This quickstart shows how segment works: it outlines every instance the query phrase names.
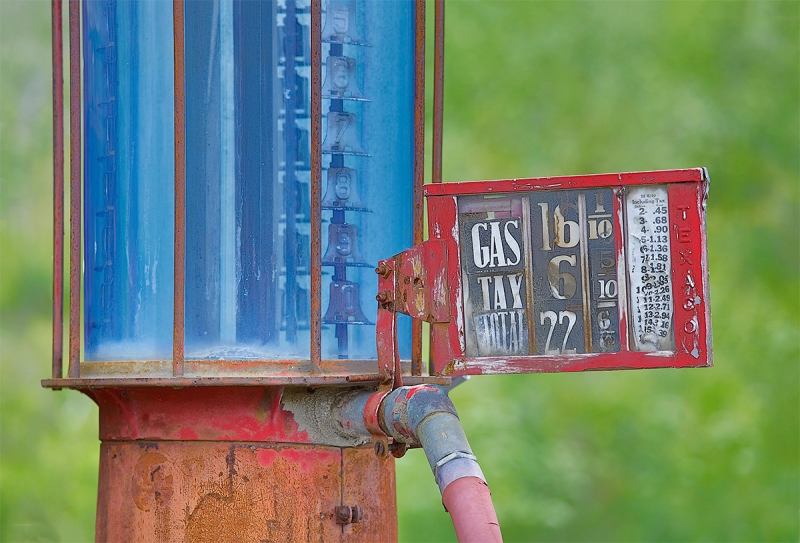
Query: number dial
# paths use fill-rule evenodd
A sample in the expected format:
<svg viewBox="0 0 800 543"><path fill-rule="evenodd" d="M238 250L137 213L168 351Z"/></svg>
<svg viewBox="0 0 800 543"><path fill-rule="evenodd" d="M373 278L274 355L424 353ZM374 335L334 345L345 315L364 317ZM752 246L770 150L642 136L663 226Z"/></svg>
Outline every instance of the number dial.
<svg viewBox="0 0 800 543"><path fill-rule="evenodd" d="M536 345L535 353L544 355L586 353L587 349L584 303L583 260L581 252L584 248L583 220L580 214L579 191L549 191L531 195L530 205L533 277L533 302Z"/></svg>
<svg viewBox="0 0 800 543"><path fill-rule="evenodd" d="M587 231L586 240L590 280L591 348L592 352L618 352L620 347L619 315L617 266L614 216L614 195L612 189L584 190Z"/></svg>

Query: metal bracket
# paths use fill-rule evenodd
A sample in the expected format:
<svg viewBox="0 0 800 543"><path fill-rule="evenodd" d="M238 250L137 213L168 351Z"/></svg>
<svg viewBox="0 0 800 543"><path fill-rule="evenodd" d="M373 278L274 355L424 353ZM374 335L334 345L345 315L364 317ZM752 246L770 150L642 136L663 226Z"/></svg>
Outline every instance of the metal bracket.
<svg viewBox="0 0 800 543"><path fill-rule="evenodd" d="M445 323L450 321L449 306L449 286L446 279L447 263L447 248L444 240L435 239L423 242L389 259L380 261L376 272L379 276L377 300L379 304L376 329L379 370L385 383L392 382L392 389L402 386L402 379L397 341L397 312L431 323Z"/></svg>

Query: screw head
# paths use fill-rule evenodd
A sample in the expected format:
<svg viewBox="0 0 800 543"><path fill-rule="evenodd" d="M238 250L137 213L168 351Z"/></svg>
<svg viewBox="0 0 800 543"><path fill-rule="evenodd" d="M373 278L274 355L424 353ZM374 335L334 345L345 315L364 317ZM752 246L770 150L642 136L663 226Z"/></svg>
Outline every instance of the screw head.
<svg viewBox="0 0 800 543"><path fill-rule="evenodd" d="M374 448L375 454L379 456L384 456L386 451L384 443L381 441L379 441L375 443Z"/></svg>

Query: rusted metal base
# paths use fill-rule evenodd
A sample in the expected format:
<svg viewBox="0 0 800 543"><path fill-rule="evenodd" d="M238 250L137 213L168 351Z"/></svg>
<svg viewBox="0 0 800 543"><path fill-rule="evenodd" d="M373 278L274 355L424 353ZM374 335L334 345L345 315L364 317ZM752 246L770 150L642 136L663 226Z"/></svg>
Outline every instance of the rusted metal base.
<svg viewBox="0 0 800 543"><path fill-rule="evenodd" d="M88 392L100 405L101 450L96 533L97 541L396 541L397 532L394 460L385 442L371 441L359 447L339 447L311 442L312 438L295 421L293 413L281 408L282 389L276 387L264 388L248 387L202 388L179 389L95 389Z"/></svg>

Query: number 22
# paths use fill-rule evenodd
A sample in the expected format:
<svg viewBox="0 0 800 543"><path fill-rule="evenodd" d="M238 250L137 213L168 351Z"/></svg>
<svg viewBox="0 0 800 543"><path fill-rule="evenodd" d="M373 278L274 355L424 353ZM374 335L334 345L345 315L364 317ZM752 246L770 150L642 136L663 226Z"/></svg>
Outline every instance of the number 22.
<svg viewBox="0 0 800 543"><path fill-rule="evenodd" d="M553 311L540 312L540 324L544 326L546 320L550 321L550 327L547 338L545 348L545 354L573 354L577 352L577 349L566 349L568 338L577 320L576 313L571 311L561 311L557 314ZM550 345L554 329L557 323L563 323L565 318L567 319L567 329L562 344L561 349L550 349Z"/></svg>

